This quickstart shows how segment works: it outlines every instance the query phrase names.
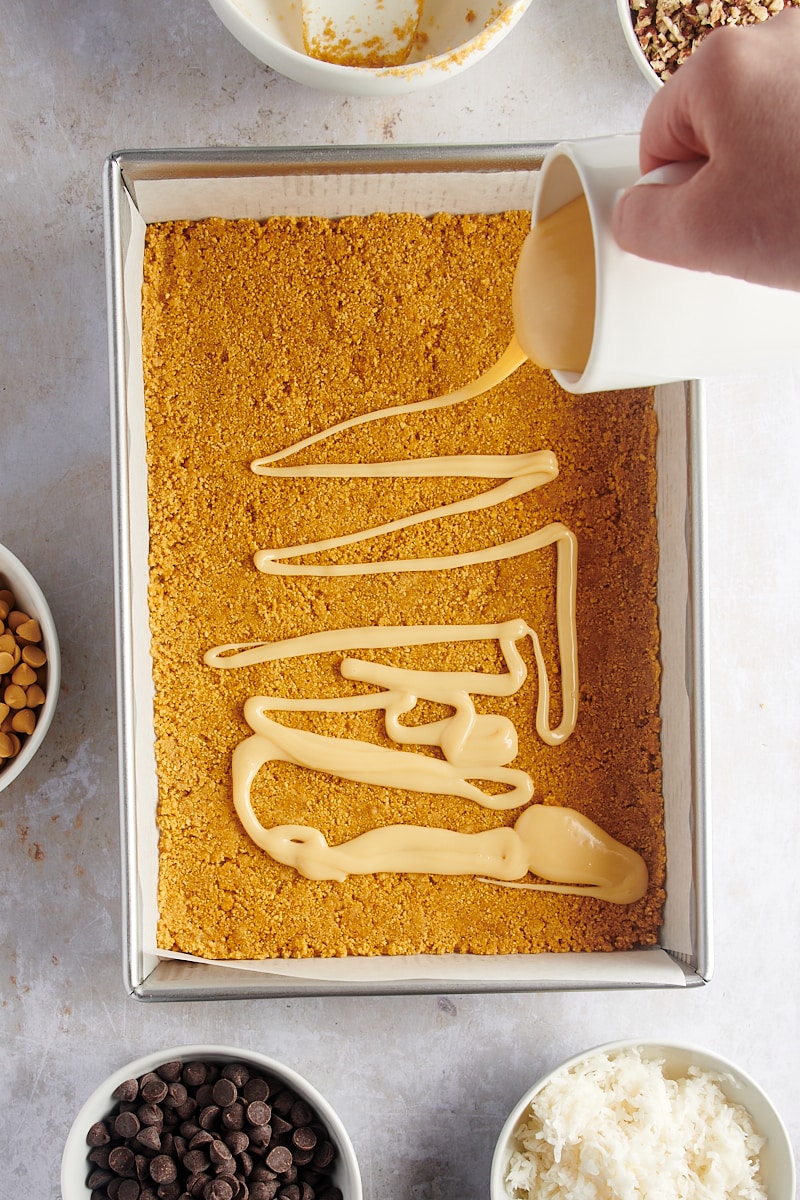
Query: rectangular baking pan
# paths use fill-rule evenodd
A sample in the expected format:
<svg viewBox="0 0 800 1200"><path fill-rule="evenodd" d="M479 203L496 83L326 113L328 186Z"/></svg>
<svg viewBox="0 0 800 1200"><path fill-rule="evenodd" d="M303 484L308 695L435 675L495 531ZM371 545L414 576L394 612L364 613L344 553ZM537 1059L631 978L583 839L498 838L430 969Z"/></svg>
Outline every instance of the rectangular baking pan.
<svg viewBox="0 0 800 1200"><path fill-rule="evenodd" d="M262 218L274 215L340 216L378 211L469 212L531 207L546 143L502 146L386 147L122 151L105 162L104 191L110 366L124 980L128 993L145 1001L334 994L447 993L697 986L711 978L710 837L706 779L707 698L704 403L702 385L696 381L657 387L658 453L659 608L662 640L662 738L667 859L667 901L658 946L628 951L485 957L465 955L238 963L213 963L168 956L155 949L157 844L152 685L147 606L147 497L141 345L141 291L144 229L152 221L216 216Z"/></svg>

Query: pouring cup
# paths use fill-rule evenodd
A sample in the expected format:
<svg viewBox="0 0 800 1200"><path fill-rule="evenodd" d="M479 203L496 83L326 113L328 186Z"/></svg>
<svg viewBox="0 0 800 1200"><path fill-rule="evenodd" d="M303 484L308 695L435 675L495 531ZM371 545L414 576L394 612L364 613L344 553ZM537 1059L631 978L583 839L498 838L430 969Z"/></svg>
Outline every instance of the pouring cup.
<svg viewBox="0 0 800 1200"><path fill-rule="evenodd" d="M640 178L638 135L618 135L556 144L543 161L533 208L533 226L583 194L587 202L594 252L594 324L589 352L583 370L552 370L555 377L568 392L581 394L755 370L799 357L800 293L750 283L727 276L690 270L640 258L621 249L612 234L612 211L621 192L634 184L660 186L681 182L698 164L671 164ZM519 258L513 292L515 332L522 350L529 354L535 331L531 329L532 289L548 285L531 268L528 239Z"/></svg>

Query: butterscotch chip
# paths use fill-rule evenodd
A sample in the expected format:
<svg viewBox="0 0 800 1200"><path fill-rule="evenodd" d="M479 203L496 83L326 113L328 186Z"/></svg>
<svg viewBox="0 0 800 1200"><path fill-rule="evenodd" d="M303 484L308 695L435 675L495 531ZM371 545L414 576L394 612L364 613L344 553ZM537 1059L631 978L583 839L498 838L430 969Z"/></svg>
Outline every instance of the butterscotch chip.
<svg viewBox="0 0 800 1200"><path fill-rule="evenodd" d="M29 708L24 708L15 712L12 717L12 729L17 733L28 735L33 734L36 724L36 717L33 711Z"/></svg>
<svg viewBox="0 0 800 1200"><path fill-rule="evenodd" d="M31 643L39 643L42 639L42 632L38 622L35 618L28 618L21 624L16 627L15 632L18 638L23 641Z"/></svg>
<svg viewBox="0 0 800 1200"><path fill-rule="evenodd" d="M23 661L14 669L11 675L12 682L22 687L27 687L37 682L37 674L28 664Z"/></svg>
<svg viewBox="0 0 800 1200"><path fill-rule="evenodd" d="M21 657L24 662L36 670L40 669L45 665L47 658L45 651L40 647L33 644L26 644L21 649Z"/></svg>
<svg viewBox="0 0 800 1200"><path fill-rule="evenodd" d="M27 688L26 695L26 702L28 707L33 708L39 707L44 704L46 697L42 688L38 684L34 683Z"/></svg>
<svg viewBox="0 0 800 1200"><path fill-rule="evenodd" d="M10 673L14 667L14 659L12 655L9 651L4 650L0 652L0 675Z"/></svg>
<svg viewBox="0 0 800 1200"><path fill-rule="evenodd" d="M27 706L27 698L25 689L17 684L10 684L5 689L3 695L3 699L10 709L21 709Z"/></svg>
<svg viewBox="0 0 800 1200"><path fill-rule="evenodd" d="M13 633L9 631L0 635L0 652L10 654L15 665L19 660L21 652Z"/></svg>

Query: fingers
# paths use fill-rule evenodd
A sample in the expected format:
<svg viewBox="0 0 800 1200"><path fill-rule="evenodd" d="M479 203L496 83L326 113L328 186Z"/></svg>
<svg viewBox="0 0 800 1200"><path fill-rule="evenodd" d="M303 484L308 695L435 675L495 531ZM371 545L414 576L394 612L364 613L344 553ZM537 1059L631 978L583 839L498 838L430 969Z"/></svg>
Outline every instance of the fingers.
<svg viewBox="0 0 800 1200"><path fill-rule="evenodd" d="M625 250L638 256L702 270L713 270L714 248L709 241L709 230L703 215L703 206L699 196L701 190L695 177L685 183L674 185L647 185L635 186L624 193L615 206L612 221L612 231L617 242ZM707 168L701 168L699 175Z"/></svg>

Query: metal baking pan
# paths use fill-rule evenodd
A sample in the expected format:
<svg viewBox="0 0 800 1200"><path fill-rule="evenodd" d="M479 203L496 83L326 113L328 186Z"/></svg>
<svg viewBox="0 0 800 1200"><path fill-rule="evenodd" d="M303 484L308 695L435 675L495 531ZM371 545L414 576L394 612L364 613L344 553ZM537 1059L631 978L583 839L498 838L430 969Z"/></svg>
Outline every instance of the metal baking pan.
<svg viewBox="0 0 800 1200"><path fill-rule="evenodd" d="M106 159L104 181L111 394L118 717L125 987L143 1001L334 994L388 994L698 986L712 973L709 824L706 781L707 590L706 586L704 404L701 384L695 381L657 387L658 455L659 606L662 643L662 738L667 859L667 899L658 947L612 953L502 956L422 956L389 962L378 959L222 964L170 958L154 948L158 859L151 671L147 606L147 513L141 339L141 290L144 232L148 222L213 216L263 218L273 215L341 215L385 211L490 211L530 207L547 144L498 146L124 151Z"/></svg>

